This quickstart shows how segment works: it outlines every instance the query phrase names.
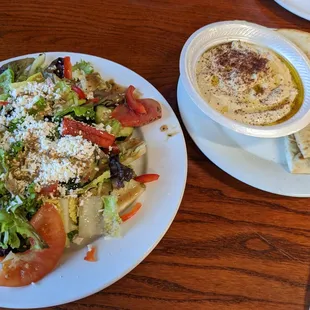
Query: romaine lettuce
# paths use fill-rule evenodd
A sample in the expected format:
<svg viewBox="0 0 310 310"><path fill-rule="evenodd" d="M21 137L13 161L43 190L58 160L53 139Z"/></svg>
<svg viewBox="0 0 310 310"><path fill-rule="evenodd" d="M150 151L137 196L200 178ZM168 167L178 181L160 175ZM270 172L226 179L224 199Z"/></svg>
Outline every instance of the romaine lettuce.
<svg viewBox="0 0 310 310"><path fill-rule="evenodd" d="M94 69L91 63L89 62L87 62L83 60L80 60L82 61L76 63L72 68L73 72L74 71L78 69L84 71L85 74L88 74L93 73Z"/></svg>
<svg viewBox="0 0 310 310"><path fill-rule="evenodd" d="M105 236L114 237L120 237L121 233L121 226L122 221L118 213L117 200L115 196L111 195L102 197L104 203L103 218L103 224L104 234Z"/></svg>

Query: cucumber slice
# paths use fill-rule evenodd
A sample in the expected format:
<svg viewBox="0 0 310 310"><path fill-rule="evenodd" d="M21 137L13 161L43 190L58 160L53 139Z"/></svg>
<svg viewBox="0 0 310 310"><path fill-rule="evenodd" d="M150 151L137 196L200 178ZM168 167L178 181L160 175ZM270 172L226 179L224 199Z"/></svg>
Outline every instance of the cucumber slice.
<svg viewBox="0 0 310 310"><path fill-rule="evenodd" d="M95 121L98 125L98 123L103 123L107 122L110 118L110 113L111 115L112 110L104 106L100 105L98 107L97 105L96 112Z"/></svg>
<svg viewBox="0 0 310 310"><path fill-rule="evenodd" d="M132 135L132 134L134 130L134 128L132 127L122 127L119 132L117 136L118 137L127 137L131 135Z"/></svg>

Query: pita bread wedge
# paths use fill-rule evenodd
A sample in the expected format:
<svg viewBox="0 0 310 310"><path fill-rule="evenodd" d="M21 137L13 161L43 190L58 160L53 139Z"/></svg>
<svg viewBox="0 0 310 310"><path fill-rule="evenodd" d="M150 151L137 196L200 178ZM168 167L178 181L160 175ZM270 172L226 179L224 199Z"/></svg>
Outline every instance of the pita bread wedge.
<svg viewBox="0 0 310 310"><path fill-rule="evenodd" d="M310 125L309 125L305 127L305 128L294 134L296 142L304 158L310 158Z"/></svg>
<svg viewBox="0 0 310 310"><path fill-rule="evenodd" d="M310 60L310 33L298 30L292 29L278 29L277 31L295 44L307 55ZM295 133L295 136L297 144L304 158L309 158L310 156L310 125L308 125L308 126L297 133Z"/></svg>
<svg viewBox="0 0 310 310"><path fill-rule="evenodd" d="M310 58L310 33L298 30L292 29L278 29L277 31L295 44Z"/></svg>
<svg viewBox="0 0 310 310"><path fill-rule="evenodd" d="M290 172L294 174L310 174L310 159L308 158L304 158L301 153L296 142L294 135L290 135L290 136L285 137L284 142L285 140L285 153L288 166Z"/></svg>

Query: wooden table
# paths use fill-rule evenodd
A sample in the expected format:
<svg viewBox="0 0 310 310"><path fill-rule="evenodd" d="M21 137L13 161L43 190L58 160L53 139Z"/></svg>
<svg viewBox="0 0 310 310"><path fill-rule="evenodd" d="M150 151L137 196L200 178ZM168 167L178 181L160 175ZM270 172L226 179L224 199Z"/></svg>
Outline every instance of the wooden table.
<svg viewBox="0 0 310 310"><path fill-rule="evenodd" d="M87 298L53 309L94 309L207 309L252 310L300 310L309 308L310 226L310 200L284 197L269 194L248 186L231 177L211 163L198 149L184 130L188 147L189 167L187 186L179 212L169 231L157 247L141 264L125 277L107 289ZM119 1L59 1L12 0L7 4L1 3L0 26L0 59L41 51L71 51L92 54L113 60L130 68L150 81L166 98L178 115L176 96L176 86L179 74L178 65L180 51L185 41L192 32L206 24L222 20L245 19L271 27L297 28L310 31L310 23L286 11L271 0L237 0L149 1L145 0Z"/></svg>

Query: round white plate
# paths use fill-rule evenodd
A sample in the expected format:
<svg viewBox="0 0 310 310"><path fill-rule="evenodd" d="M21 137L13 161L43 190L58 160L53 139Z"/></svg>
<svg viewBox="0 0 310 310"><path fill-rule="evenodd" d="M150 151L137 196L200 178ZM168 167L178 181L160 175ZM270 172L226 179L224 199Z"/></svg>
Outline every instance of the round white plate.
<svg viewBox="0 0 310 310"><path fill-rule="evenodd" d="M189 134L201 151L215 164L220 168L232 176L245 183L262 190L273 193L282 195L300 197L310 197L310 175L302 175L290 174L287 169L285 159L283 138L269 139L256 138L240 134L221 126L203 114L197 106L190 102L191 100L179 79L177 94L178 104L182 119Z"/></svg>
<svg viewBox="0 0 310 310"><path fill-rule="evenodd" d="M83 259L87 250L83 249L65 254L59 267L35 285L19 288L10 288L0 287L0 306L10 308L33 308L53 306L73 301L97 292L115 282L129 272L147 256L162 238L172 222L175 216L182 198L185 186L187 173L187 153L183 134L176 116L163 96L148 82L143 78L129 69L111 61L90 55L62 52L47 53L47 63L58 57L70 56L73 64L81 59L91 62L104 78L113 78L116 82L125 86L132 84L140 91L145 98L149 97L157 100L162 104L163 114L162 119L143 127L141 131L147 144L147 154L144 161L145 172L160 174L160 179L156 182L148 184L146 191L140 199L143 206L135 217L123 224L123 238L117 239L105 240L101 238L94 242L98 251L98 260L95 264L87 262ZM178 133L169 138L167 136L167 132L160 132L161 125L168 125L168 132ZM14 59L10 59L0 63L0 66L9 61ZM37 55L26 55L18 58Z"/></svg>
<svg viewBox="0 0 310 310"><path fill-rule="evenodd" d="M275 0L277 3L289 11L305 19L310 20L310 1L308 0Z"/></svg>

